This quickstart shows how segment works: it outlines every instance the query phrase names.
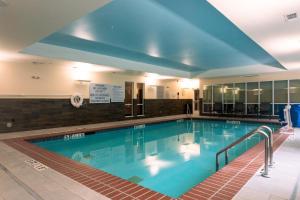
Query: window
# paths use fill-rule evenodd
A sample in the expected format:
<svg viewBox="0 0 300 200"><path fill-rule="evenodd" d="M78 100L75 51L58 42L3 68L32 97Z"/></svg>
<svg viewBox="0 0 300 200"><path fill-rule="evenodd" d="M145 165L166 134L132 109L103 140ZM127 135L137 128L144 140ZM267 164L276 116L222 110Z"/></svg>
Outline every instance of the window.
<svg viewBox="0 0 300 200"><path fill-rule="evenodd" d="M288 82L287 80L283 80L281 81L274 81L274 114L277 115L280 113L278 112L284 108L284 107L288 102Z"/></svg>
<svg viewBox="0 0 300 200"><path fill-rule="evenodd" d="M260 115L265 116L278 115L279 111L283 109L288 103L295 104L300 103L300 79L290 80L291 81L286 80L270 81L255 82L243 83L230 83L221 85L219 84L212 86L205 86L204 92L204 99L203 108L205 112L225 113L232 113L242 115L246 114L249 115Z"/></svg>
<svg viewBox="0 0 300 200"><path fill-rule="evenodd" d="M204 113L208 113L212 112L212 86L204 85L203 90L203 111Z"/></svg>
<svg viewBox="0 0 300 200"><path fill-rule="evenodd" d="M224 113L233 113L234 111L234 88L232 83L230 84L224 84L223 87L224 103Z"/></svg>
<svg viewBox="0 0 300 200"><path fill-rule="evenodd" d="M211 103L212 101L212 86L210 86L204 85L203 90L203 102L207 103Z"/></svg>
<svg viewBox="0 0 300 200"><path fill-rule="evenodd" d="M289 88L290 98L290 103L300 103L300 79L296 80L290 80Z"/></svg>
<svg viewBox="0 0 300 200"><path fill-rule="evenodd" d="M213 111L216 113L221 113L223 112L222 103L222 85L214 85L213 88Z"/></svg>
<svg viewBox="0 0 300 200"><path fill-rule="evenodd" d="M260 92L259 86L258 82L249 82L251 83L247 83L247 114L258 114L258 110L259 108L258 103Z"/></svg>
<svg viewBox="0 0 300 200"><path fill-rule="evenodd" d="M272 115L272 83L273 85L272 81L267 81L269 82L261 82L260 85L260 114L263 115Z"/></svg>
<svg viewBox="0 0 300 200"><path fill-rule="evenodd" d="M274 103L276 103L287 104L288 102L288 81L286 80L282 80L284 81L274 81Z"/></svg>
<svg viewBox="0 0 300 200"><path fill-rule="evenodd" d="M235 113L238 114L245 114L245 83L236 83L234 89L235 108Z"/></svg>

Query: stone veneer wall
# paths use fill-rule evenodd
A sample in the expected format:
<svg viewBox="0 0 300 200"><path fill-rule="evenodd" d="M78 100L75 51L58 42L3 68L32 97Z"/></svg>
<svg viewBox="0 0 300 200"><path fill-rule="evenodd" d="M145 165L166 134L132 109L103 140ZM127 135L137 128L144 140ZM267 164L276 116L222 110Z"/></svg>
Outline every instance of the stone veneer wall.
<svg viewBox="0 0 300 200"><path fill-rule="evenodd" d="M84 105L78 109L72 106L69 99L0 99L0 133L9 132L31 130L49 128L97 123L124 120L129 119L124 117L124 103L95 104L89 104L87 99L84 101ZM185 110L186 104L192 105L192 99L145 99L145 117L155 117L171 115L184 114ZM12 128L7 127L7 122L12 122Z"/></svg>

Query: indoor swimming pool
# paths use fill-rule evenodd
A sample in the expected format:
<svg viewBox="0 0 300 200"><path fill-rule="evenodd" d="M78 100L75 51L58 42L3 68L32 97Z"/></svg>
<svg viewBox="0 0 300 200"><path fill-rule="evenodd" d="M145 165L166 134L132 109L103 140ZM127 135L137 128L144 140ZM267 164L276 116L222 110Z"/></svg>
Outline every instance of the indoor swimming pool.
<svg viewBox="0 0 300 200"><path fill-rule="evenodd" d="M33 141L35 144L47 150L77 161L119 177L174 198L179 197L190 189L204 180L211 175L215 173L215 156L218 151L263 124L262 123L216 120L178 120L160 123L141 125L89 133L82 133L67 135L57 138L51 138ZM229 152L229 161L240 155L256 144L262 139L258 134L233 147ZM274 129L280 128L275 124L266 124ZM222 157L221 163L224 163L224 158Z"/></svg>

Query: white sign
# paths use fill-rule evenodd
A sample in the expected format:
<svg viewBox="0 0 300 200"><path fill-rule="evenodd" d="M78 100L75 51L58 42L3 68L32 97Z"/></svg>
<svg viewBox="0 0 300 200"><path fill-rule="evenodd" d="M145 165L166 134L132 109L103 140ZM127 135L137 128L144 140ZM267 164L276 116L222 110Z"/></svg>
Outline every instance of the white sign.
<svg viewBox="0 0 300 200"><path fill-rule="evenodd" d="M90 102L91 104L98 103L110 103L110 85L106 84L99 84L91 83L90 86L89 90L90 94Z"/></svg>
<svg viewBox="0 0 300 200"><path fill-rule="evenodd" d="M114 85L112 86L111 87L111 102L124 102L125 94L124 88L121 86Z"/></svg>

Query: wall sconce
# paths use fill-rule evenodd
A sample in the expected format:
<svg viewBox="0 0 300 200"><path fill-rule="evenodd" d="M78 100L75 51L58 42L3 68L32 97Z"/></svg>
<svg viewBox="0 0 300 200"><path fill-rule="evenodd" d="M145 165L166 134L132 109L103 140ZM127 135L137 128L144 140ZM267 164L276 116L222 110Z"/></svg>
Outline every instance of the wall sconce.
<svg viewBox="0 0 300 200"><path fill-rule="evenodd" d="M296 92L297 87L290 87L289 90L290 94L295 94Z"/></svg>
<svg viewBox="0 0 300 200"><path fill-rule="evenodd" d="M179 82L179 87L182 89L198 89L200 84L198 79L181 79Z"/></svg>
<svg viewBox="0 0 300 200"><path fill-rule="evenodd" d="M234 90L234 94L237 95L239 94L240 88L235 88Z"/></svg>
<svg viewBox="0 0 300 200"><path fill-rule="evenodd" d="M262 94L263 89L253 89L252 92L253 90L253 95L257 96Z"/></svg>
<svg viewBox="0 0 300 200"><path fill-rule="evenodd" d="M148 86L155 87L157 86L157 80L153 78L149 77L148 76L145 80L145 84Z"/></svg>
<svg viewBox="0 0 300 200"><path fill-rule="evenodd" d="M90 79L91 74L90 73L90 69L88 67L84 67L84 66L82 67L74 67L72 68L73 78L74 80L79 82L81 84L91 82L91 77Z"/></svg>
<svg viewBox="0 0 300 200"><path fill-rule="evenodd" d="M148 86L152 87L156 87L157 85L157 80L159 77L159 75L158 74L148 73L144 76L146 77L145 80L145 84Z"/></svg>

